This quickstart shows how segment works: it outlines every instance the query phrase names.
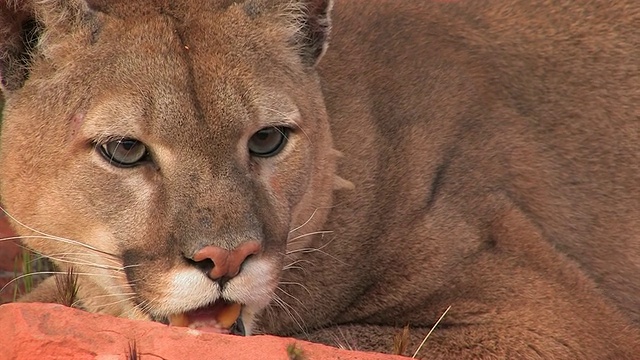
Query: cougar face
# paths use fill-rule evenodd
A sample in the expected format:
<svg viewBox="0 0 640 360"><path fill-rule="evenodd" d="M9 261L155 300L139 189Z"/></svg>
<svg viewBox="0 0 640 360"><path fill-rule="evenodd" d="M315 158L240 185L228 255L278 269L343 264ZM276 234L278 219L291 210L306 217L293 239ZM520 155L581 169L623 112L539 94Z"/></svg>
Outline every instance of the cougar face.
<svg viewBox="0 0 640 360"><path fill-rule="evenodd" d="M234 4L222 9L203 10L195 6L178 13L160 6L137 12L119 13L117 5L99 12L80 5L72 10L84 12L83 19L42 29L43 51L34 57L31 76L38 74L39 81L28 81L7 100L2 142L2 198L9 214L31 231L27 244L36 251L50 256L62 269L73 266L79 277L82 306L89 310L131 317L198 323L198 327L218 327L205 310L236 303L243 305L242 324L250 334L254 315L269 303L277 283L291 230L306 224L300 231L310 232L325 216L314 210L328 207L333 183L330 135L316 75L292 43L295 23L278 29L265 20L272 14ZM28 191L37 202L25 205L23 193ZM56 26L64 26L68 32L63 34Z"/></svg>

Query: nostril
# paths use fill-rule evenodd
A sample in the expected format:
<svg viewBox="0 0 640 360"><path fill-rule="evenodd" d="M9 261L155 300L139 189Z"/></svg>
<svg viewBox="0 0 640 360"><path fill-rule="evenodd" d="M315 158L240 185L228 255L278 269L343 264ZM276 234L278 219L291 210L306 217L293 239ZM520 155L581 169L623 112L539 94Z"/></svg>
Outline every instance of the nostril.
<svg viewBox="0 0 640 360"><path fill-rule="evenodd" d="M191 258L195 262L197 266L205 270L210 270L206 273L212 280L216 280L223 276L227 275L229 271L229 263L230 251L218 246L209 245L202 248L195 253Z"/></svg>
<svg viewBox="0 0 640 360"><path fill-rule="evenodd" d="M213 260L207 258L200 261L196 261L188 258L185 258L188 263L193 266L204 272L205 274L209 274L213 269L215 266Z"/></svg>
<svg viewBox="0 0 640 360"><path fill-rule="evenodd" d="M250 258L254 257L254 254L250 254L243 259L237 267L234 267L234 269L229 269L234 272L229 274L232 276L231 277L237 276L242 270Z"/></svg>

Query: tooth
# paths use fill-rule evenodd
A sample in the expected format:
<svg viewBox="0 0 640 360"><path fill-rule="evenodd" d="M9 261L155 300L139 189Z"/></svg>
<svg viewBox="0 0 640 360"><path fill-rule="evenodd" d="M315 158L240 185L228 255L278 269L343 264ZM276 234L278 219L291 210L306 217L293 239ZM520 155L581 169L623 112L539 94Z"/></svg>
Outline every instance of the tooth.
<svg viewBox="0 0 640 360"><path fill-rule="evenodd" d="M246 336L246 330L245 330L243 321L241 317L239 317L229 330L230 333L235 335Z"/></svg>
<svg viewBox="0 0 640 360"><path fill-rule="evenodd" d="M176 314L169 316L169 321L170 325L175 326L185 327L189 325L188 317L183 313L178 313L180 314Z"/></svg>
<svg viewBox="0 0 640 360"><path fill-rule="evenodd" d="M238 303L232 303L222 309L216 318L216 322L223 328L227 329L231 327L236 321L240 315L242 306Z"/></svg>

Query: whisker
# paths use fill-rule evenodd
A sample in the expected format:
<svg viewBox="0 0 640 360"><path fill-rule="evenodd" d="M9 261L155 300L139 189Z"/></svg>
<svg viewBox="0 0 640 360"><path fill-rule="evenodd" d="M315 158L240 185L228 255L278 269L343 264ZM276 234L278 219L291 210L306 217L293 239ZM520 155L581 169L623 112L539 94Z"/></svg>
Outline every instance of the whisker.
<svg viewBox="0 0 640 360"><path fill-rule="evenodd" d="M38 272L33 272L25 274L20 275L16 277L11 280L1 288L0 287L0 292L4 291L9 285L19 280L29 276L42 275L68 274L66 272L58 271L36 271ZM100 276L114 278L120 278L118 277L105 274L89 273L75 273L74 271L74 275L93 276Z"/></svg>
<svg viewBox="0 0 640 360"><path fill-rule="evenodd" d="M146 299L137 304L133 307L136 308L140 310L141 311L146 313L151 305L152 301Z"/></svg>
<svg viewBox="0 0 640 360"><path fill-rule="evenodd" d="M308 334L306 330L306 326L303 325L304 321L301 315L290 305L276 294L274 294L274 300L285 312L308 338Z"/></svg>
<svg viewBox="0 0 640 360"><path fill-rule="evenodd" d="M42 258L46 258L57 261L63 263L67 263L77 265L84 265L102 269L120 271L124 271L125 267L119 266L115 267L115 266L106 265L88 261L88 260L72 258L66 258L67 254L78 255L82 255L93 256L93 254L66 252L68 253L56 253L48 255L44 255L44 254L35 250L29 250L38 255ZM117 263L117 264L121 264L113 259L108 259ZM57 256L63 256L62 258Z"/></svg>
<svg viewBox="0 0 640 360"><path fill-rule="evenodd" d="M140 304L135 304L133 308L132 308L128 311L128 315L132 315L135 310L137 309L137 310L146 314L148 313L148 307L147 305L151 303L151 302L147 300L144 300L139 303Z"/></svg>
<svg viewBox="0 0 640 360"><path fill-rule="evenodd" d="M319 209L320 208L316 208L311 215L304 223L293 229L288 232L291 233L296 231L308 224L313 218Z"/></svg>
<svg viewBox="0 0 640 360"><path fill-rule="evenodd" d="M71 255L76 256L80 256L93 257L96 255L95 254L83 252L70 252L54 253L49 255L45 255L35 250L32 250L25 247L28 250L41 256L39 258L57 257L61 256L63 257ZM109 258L100 258L101 260L103 259L112 263L119 265L121 264L121 262L115 259Z"/></svg>
<svg viewBox="0 0 640 360"><path fill-rule="evenodd" d="M87 297L80 300L80 299L75 301L71 304L71 308L77 305L83 301L109 297L120 296L132 296L137 294L132 292L130 293L119 293L113 294L99 295Z"/></svg>
<svg viewBox="0 0 640 360"><path fill-rule="evenodd" d="M320 253L325 255L342 264L346 264L345 262L330 254L322 250L323 249L332 243L335 239L335 237L329 241L321 246L317 248L309 247L302 248L293 250L289 250L285 252L285 256L301 252L303 253L320 252Z"/></svg>
<svg viewBox="0 0 640 360"><path fill-rule="evenodd" d="M105 255L117 257L117 256L108 252L99 249L84 243L78 241L60 237L49 234L35 229L26 225L18 220L10 214L2 207L0 207L0 210L16 223L25 228L31 231L43 236L45 238L52 240L56 240L65 243L73 245L79 246L101 253Z"/></svg>
<svg viewBox="0 0 640 360"><path fill-rule="evenodd" d="M294 261L293 261L287 265L284 266L283 269L284 270L291 268L302 268L302 266L293 266L299 263L306 263L313 266L314 263L312 261L304 259L298 259Z"/></svg>
<svg viewBox="0 0 640 360"><path fill-rule="evenodd" d="M316 248L314 248L320 250L330 245L336 238L334 236L332 239L325 243L320 246L321 247ZM310 235L312 235L318 233L322 234L322 237L324 237L324 233L323 231L319 231L315 233L310 233L303 236ZM298 250L294 250L290 251L293 252L301 249L296 249ZM325 231L329 233L333 231ZM288 252L285 254L289 254L289 252Z"/></svg>
<svg viewBox="0 0 640 360"><path fill-rule="evenodd" d="M124 271L124 267L118 267L90 262L81 259L69 258L61 258L53 256L45 256L41 254L36 252L36 254L40 255L41 257L48 258L57 262L75 265L82 265L100 269L119 271Z"/></svg>
<svg viewBox="0 0 640 360"><path fill-rule="evenodd" d="M304 259L299 259L292 262L287 265L283 266L282 271L292 270L295 269L300 270L306 273L306 270L302 265L302 263L306 263L307 265L314 266L314 262ZM297 265L299 262L301 265Z"/></svg>
<svg viewBox="0 0 640 360"><path fill-rule="evenodd" d="M291 270L299 270L304 271L304 268L302 266L288 265L284 267L283 266L282 271Z"/></svg>
<svg viewBox="0 0 640 360"><path fill-rule="evenodd" d="M281 281L280 284L285 285L295 285L299 286L303 289L310 295L311 295L311 293L307 287L301 283L297 282ZM286 294L292 297L294 297L293 296L278 287L278 288Z"/></svg>
<svg viewBox="0 0 640 360"><path fill-rule="evenodd" d="M304 237L311 236L311 235L324 234L333 233L333 231L327 230L323 231L318 231L312 232L297 236L286 241L290 244L294 242L294 241Z"/></svg>
<svg viewBox="0 0 640 360"><path fill-rule="evenodd" d="M151 307L156 303L159 297L160 296L157 296L152 299L146 299L141 302L140 303L135 305L134 308L146 314L149 314L150 312Z"/></svg>

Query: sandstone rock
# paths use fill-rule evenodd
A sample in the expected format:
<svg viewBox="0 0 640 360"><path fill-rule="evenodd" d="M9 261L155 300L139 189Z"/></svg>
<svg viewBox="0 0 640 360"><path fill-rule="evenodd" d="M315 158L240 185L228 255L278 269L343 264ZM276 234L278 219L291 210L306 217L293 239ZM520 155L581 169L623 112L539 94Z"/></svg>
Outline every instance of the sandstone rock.
<svg viewBox="0 0 640 360"><path fill-rule="evenodd" d="M20 359L61 359L70 360L77 359L126 360L130 345L135 343L140 359L175 359L179 360L200 359L233 360L286 360L290 358L286 347L295 343L305 354L297 360L323 360L327 359L356 360L399 360L403 357L343 350L293 339L268 336L258 336L244 337L197 332L186 328L171 327L151 322L130 320L89 313L53 304L5 304L0 307L0 360Z"/></svg>

